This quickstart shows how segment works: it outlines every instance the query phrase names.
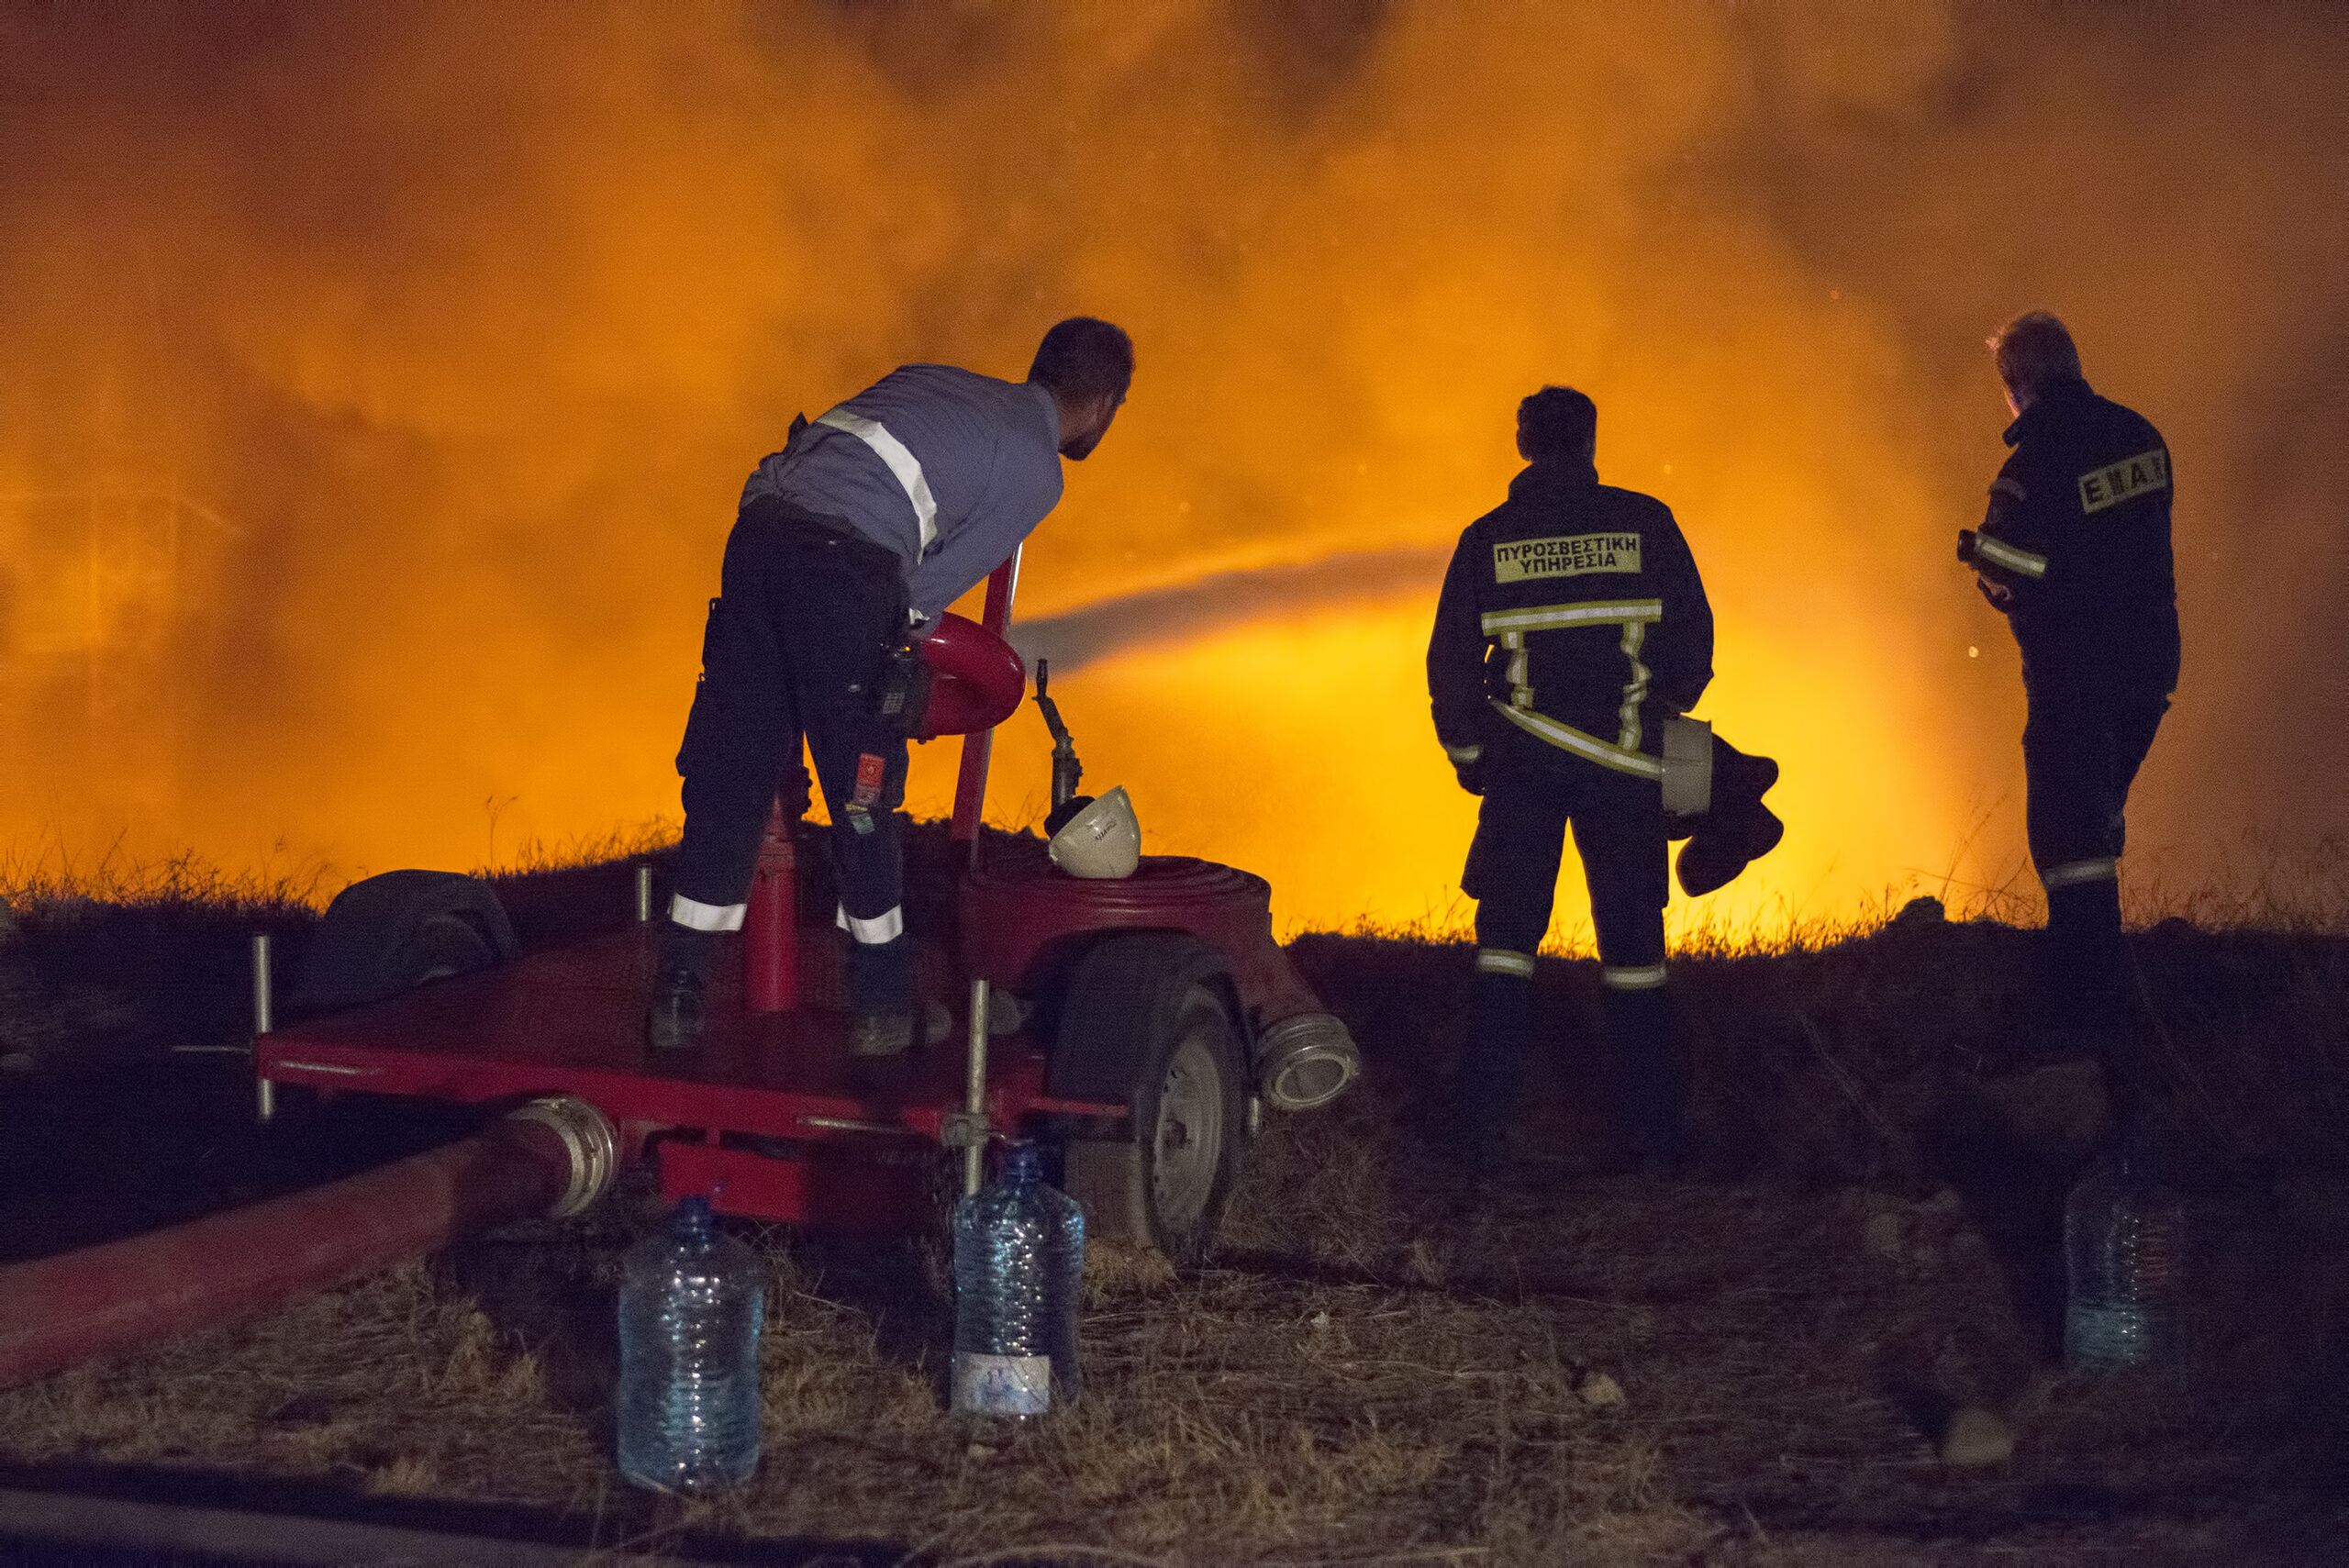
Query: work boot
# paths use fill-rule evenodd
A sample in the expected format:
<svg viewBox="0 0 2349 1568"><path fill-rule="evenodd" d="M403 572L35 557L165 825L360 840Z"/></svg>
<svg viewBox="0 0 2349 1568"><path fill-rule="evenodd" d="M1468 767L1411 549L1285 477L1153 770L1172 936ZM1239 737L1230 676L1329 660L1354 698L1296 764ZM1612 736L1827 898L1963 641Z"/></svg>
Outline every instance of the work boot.
<svg viewBox="0 0 2349 1568"><path fill-rule="evenodd" d="M685 967L664 970L655 987L648 1013L647 1045L657 1051L692 1050L702 1043L705 1006L705 981L701 974Z"/></svg>
<svg viewBox="0 0 2349 1568"><path fill-rule="evenodd" d="M2035 952L2035 977L2045 1011L2045 1021L2052 1027L2079 1029L2116 1027L2128 1021L2134 1002L2132 978L2123 938L2117 881L2106 877L2057 889L2048 895L2049 918Z"/></svg>
<svg viewBox="0 0 2349 1568"><path fill-rule="evenodd" d="M1476 974L1473 988L1471 1026L1453 1077L1447 1152L1453 1162L1471 1172L1487 1172L1506 1162L1510 1128L1516 1118L1525 1038L1531 1023L1532 984L1523 976L1487 973Z"/></svg>
<svg viewBox="0 0 2349 1568"><path fill-rule="evenodd" d="M916 1015L910 1011L859 1009L852 1018L851 1031L851 1051L854 1057L888 1057L902 1054L916 1042ZM920 1005L921 1043L933 1047L952 1034L952 1015L943 1004L932 998Z"/></svg>
<svg viewBox="0 0 2349 1568"><path fill-rule="evenodd" d="M903 1054L913 1043L914 1019L910 1012L858 1011L853 1016L851 1028L850 1047L852 1055L860 1058L893 1057Z"/></svg>
<svg viewBox="0 0 2349 1568"><path fill-rule="evenodd" d="M1684 1162L1687 1145L1682 1104L1686 1093L1675 1059L1667 994L1662 987L1648 989L1609 989L1602 997L1619 1119L1629 1149L1635 1161L1670 1166Z"/></svg>

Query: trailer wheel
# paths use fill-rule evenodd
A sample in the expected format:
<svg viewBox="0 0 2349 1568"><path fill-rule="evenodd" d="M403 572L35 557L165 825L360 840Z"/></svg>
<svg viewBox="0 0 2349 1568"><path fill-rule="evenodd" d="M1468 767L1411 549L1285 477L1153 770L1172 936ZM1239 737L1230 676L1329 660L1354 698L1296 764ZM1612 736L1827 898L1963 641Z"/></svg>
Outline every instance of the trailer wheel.
<svg viewBox="0 0 2349 1568"><path fill-rule="evenodd" d="M1113 939L1088 954L1073 976L1063 1025L1089 1032L1107 1025L1123 1025L1135 1068L1128 1095L1132 1133L1122 1140L1072 1140L1065 1150L1064 1183L1085 1210L1090 1234L1122 1244L1154 1247L1179 1268L1204 1262L1238 1180L1246 1145L1245 1095L1241 1040L1222 983L1221 961L1195 939L1152 933Z"/></svg>

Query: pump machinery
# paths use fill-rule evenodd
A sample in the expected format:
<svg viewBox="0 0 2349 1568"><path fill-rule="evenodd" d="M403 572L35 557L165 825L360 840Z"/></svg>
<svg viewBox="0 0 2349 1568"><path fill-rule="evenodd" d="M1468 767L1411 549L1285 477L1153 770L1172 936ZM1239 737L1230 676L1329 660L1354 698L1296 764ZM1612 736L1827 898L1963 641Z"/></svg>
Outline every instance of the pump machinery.
<svg viewBox="0 0 2349 1568"><path fill-rule="evenodd" d="M494 889L476 877L405 870L355 883L335 899L311 940L285 1028L276 1028L267 940L255 939L255 1060L259 1112L267 1118L307 1097L392 1096L480 1110L484 1127L459 1143L309 1192L99 1248L0 1269L0 1385L331 1284L527 1212L578 1213L628 1167L651 1164L664 1199L700 1195L718 1212L841 1232L914 1231L939 1222L956 1192L975 1189L988 1141L1016 1135L1041 1142L1096 1237L1153 1249L1185 1267L1206 1257L1263 1111L1308 1112L1335 1100L1360 1069L1354 1042L1294 970L1272 935L1269 884L1247 872L1194 858L1140 854L1139 825L1124 789L1078 795L1082 766L1039 663L1035 698L1054 742L1048 845L979 833L993 730L1026 696L1027 670L1007 640L1018 555L990 577L982 623L950 615L922 646L931 687L918 737L964 736L952 829L957 886L918 887L935 869L908 863L908 906L948 913L915 939L929 1010L954 1018L946 1040L896 1059L852 1057L838 937L814 909L801 914L793 823L807 790L796 759L781 786L750 897L738 984L715 986L704 1045L690 1052L650 1052L641 1026L654 946L652 865L639 868L635 919L571 944L521 953Z"/></svg>

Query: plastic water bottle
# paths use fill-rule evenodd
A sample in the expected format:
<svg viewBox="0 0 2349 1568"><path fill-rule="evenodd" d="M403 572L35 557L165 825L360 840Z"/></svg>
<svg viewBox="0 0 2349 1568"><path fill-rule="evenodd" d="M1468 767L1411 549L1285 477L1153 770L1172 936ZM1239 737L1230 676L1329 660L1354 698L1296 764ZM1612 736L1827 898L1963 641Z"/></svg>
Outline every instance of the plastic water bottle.
<svg viewBox="0 0 2349 1568"><path fill-rule="evenodd" d="M750 1248L716 1228L707 1198L689 1195L679 1202L665 1230L640 1240L627 1254L618 1312L620 1366L617 1419L618 1464L624 1478L636 1485L671 1492L701 1493L744 1481L756 1470L760 1451L758 1349L763 1306L762 1271Z"/></svg>
<svg viewBox="0 0 2349 1568"><path fill-rule="evenodd" d="M1076 1400L1082 1393L1076 1339L1084 1260L1084 1221L1080 1205L1042 1180L1036 1146L1025 1140L1009 1145L995 1182L958 1203L953 1218L956 1322L952 1373L952 1408L958 1413L1017 1418L1039 1416Z"/></svg>
<svg viewBox="0 0 2349 1568"><path fill-rule="evenodd" d="M2175 1364L2181 1350L2187 1240L2184 1209L2176 1195L2148 1180L2126 1159L2099 1165L2075 1187L2066 1202L2065 1226L2068 1289L2065 1325L2065 1362L2075 1372L2102 1372L2122 1367Z"/></svg>

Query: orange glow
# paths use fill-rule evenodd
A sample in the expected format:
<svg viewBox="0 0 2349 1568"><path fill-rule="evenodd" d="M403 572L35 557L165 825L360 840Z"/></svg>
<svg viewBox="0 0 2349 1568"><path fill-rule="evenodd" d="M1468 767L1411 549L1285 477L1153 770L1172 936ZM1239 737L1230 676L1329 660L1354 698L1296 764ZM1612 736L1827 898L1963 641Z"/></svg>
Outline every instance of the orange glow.
<svg viewBox="0 0 2349 1568"><path fill-rule="evenodd" d="M2050 303L2072 319L2099 383L2157 419L2177 452L2188 684L2141 788L2132 832L2198 875L2202 846L2279 819L2319 836L2344 828L2328 751L2265 772L2215 806L2196 773L2318 699L2321 668L2276 651L2337 621L2338 577L2291 569L2291 539L2328 539L2335 489L2316 482L2343 409L2310 357L2338 342L2342 150L2323 121L2243 133L2272 102L2330 103L2342 51L2321 18L1677 6L710 6L688 7L45 11L0 23L0 141L17 153L0 185L0 860L21 870L198 853L231 869L475 866L675 817L673 756L738 486L787 425L913 359L1019 375L1046 324L1084 310L1132 329L1141 373L1117 427L1030 546L1020 612L1047 617L1220 573L1364 551L1439 550L1505 492L1515 400L1547 380L1577 384L1599 402L1601 476L1672 504L1704 570L1720 627L1716 684L1700 711L1740 746L1780 758L1787 843L1744 881L1675 919L1758 929L1856 914L1889 891L2025 884L2012 647L1948 554L1954 529L1976 520L2003 419L1980 335L2014 308ZM1453 889L1473 818L1430 735L1420 670L1434 581L1423 594L1311 602L1182 644L1142 641L1054 682L1095 784L1130 788L1154 850L1223 857L1271 877L1285 926L1464 920ZM1046 740L1027 712L1005 728L990 816L1016 825L1042 815ZM919 753L912 805L943 813L954 759L952 742ZM2239 281L2225 331L2179 305L2219 276ZM2088 213L2172 213L2170 227L2107 232ZM2191 93L2138 92L2170 60L2192 60ZM2314 388L2241 409L2238 387ZM1560 940L1581 917L1567 876Z"/></svg>
<svg viewBox="0 0 2349 1568"><path fill-rule="evenodd" d="M1059 700L1085 760L1088 790L1125 783L1141 816L1149 851L1197 853L1274 874L1276 917L1285 929L1343 924L1367 914L1385 925L1465 930L1474 908L1456 893L1461 862L1475 826L1476 803L1458 790L1440 751L1429 743L1422 660L1431 601L1409 600L1347 613L1321 612L1089 665ZM1879 685L1821 683L1762 692L1748 681L1708 706L1728 735L1782 734L1829 741L1855 762L1874 751L1884 765L1794 769L1771 800L1795 827L1780 849L1730 888L1693 907L1675 894L1675 926L1708 919L1731 931L1778 932L1788 917L1840 917L1907 876L1885 872L1931 851L1951 806L1888 716L1846 737L1822 737L1804 716L1859 700L1859 712L1886 717L1897 709ZM1049 798L1041 723L1023 717L999 738L995 812L1009 824L1035 821ZM1588 948L1587 907L1569 849L1554 935L1564 946ZM1819 652L1837 653L1844 670L1861 662L1851 649L1786 651L1731 647L1762 668L1799 669Z"/></svg>

